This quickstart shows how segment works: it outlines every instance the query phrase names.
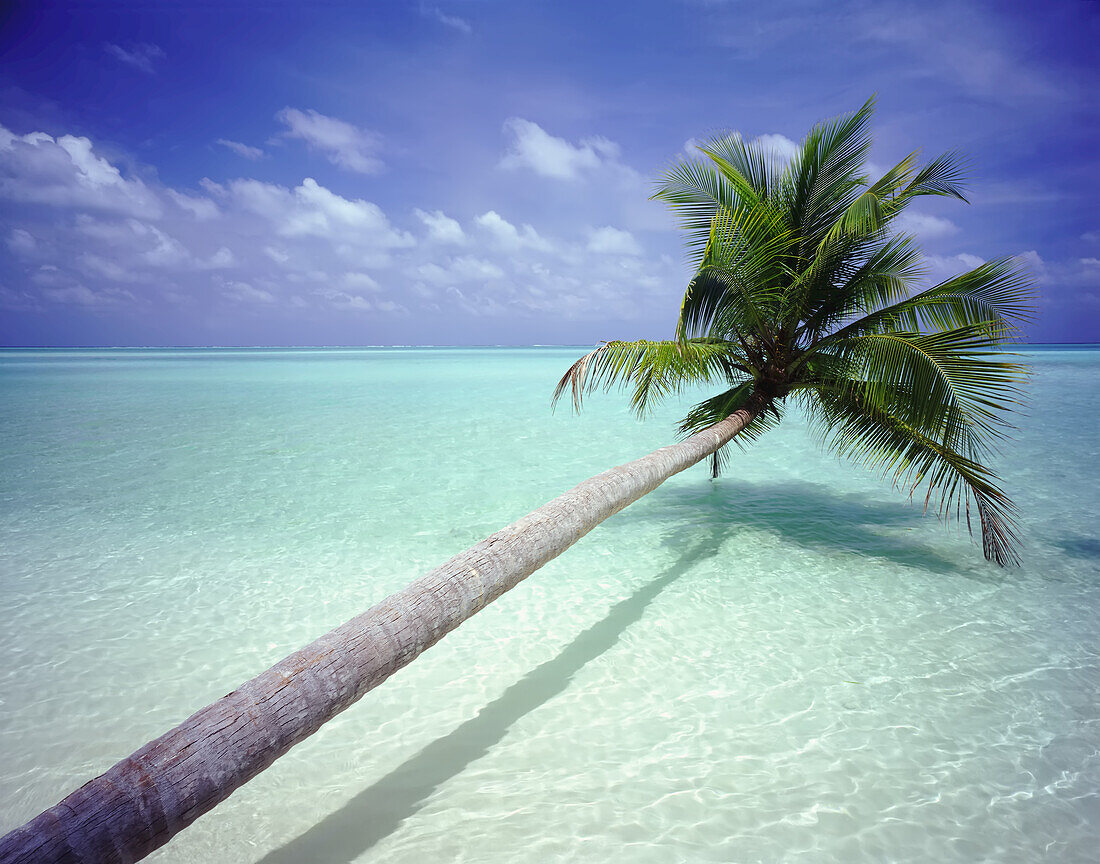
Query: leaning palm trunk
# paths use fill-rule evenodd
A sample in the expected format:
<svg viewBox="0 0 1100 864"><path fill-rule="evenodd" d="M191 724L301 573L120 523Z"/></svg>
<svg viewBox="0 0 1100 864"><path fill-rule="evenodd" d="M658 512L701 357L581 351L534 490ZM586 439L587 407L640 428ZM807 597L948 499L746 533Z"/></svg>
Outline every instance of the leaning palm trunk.
<svg viewBox="0 0 1100 864"><path fill-rule="evenodd" d="M0 841L0 863L15 862L134 862L155 850L319 728L478 611L571 546L600 523L661 485L664 481L716 452L753 421L765 405L756 401L689 438L591 478L467 550L367 611L298 651L123 760Z"/></svg>

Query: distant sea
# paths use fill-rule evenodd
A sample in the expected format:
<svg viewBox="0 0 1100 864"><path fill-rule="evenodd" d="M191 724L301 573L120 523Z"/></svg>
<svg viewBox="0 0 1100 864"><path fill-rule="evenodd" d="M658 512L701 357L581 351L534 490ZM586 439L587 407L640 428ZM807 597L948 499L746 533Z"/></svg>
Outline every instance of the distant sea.
<svg viewBox="0 0 1100 864"><path fill-rule="evenodd" d="M797 412L741 454L716 483L701 466L682 474L605 524L309 739L149 859L160 862L845 862L1094 862L1100 839L1100 350L1090 346L1028 347L1030 401L997 466L1021 511L1026 557L1021 569L997 570L955 525L947 530L870 473L823 453ZM584 478L670 442L686 404L665 406L639 423L619 395L596 396L580 416L548 404L555 381L584 348L374 349L0 350L0 830L6 832L270 664Z"/></svg>

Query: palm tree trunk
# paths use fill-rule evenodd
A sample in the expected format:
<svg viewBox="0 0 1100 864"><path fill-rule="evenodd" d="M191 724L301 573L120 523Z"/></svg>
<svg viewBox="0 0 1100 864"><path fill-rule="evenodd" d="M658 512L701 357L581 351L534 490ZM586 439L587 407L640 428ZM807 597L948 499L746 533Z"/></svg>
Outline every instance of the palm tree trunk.
<svg viewBox="0 0 1100 864"><path fill-rule="evenodd" d="M756 403L685 440L591 478L453 558L365 612L288 657L146 745L0 841L0 863L11 862L132 862L155 850L323 725L478 611L575 543L598 524L725 445L763 409Z"/></svg>

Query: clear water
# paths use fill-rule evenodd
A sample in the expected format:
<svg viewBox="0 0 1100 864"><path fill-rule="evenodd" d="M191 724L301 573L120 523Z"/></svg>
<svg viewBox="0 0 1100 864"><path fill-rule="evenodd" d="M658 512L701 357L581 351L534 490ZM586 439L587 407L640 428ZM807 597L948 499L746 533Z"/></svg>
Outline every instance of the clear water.
<svg viewBox="0 0 1100 864"><path fill-rule="evenodd" d="M957 529L946 530L866 472L822 454L796 415L733 461L727 477L713 484L702 467L684 473L604 525L335 720L152 857L159 862L531 861L1092 862L1100 845L1100 479L1097 475L1100 351L1034 351L1033 402L1000 466L1025 518L1026 565L998 572ZM9 830L237 684L579 480L671 441L676 405L639 424L614 396L596 399L581 416L549 411L548 394L577 349L14 351L0 353L0 701L0 829Z"/></svg>

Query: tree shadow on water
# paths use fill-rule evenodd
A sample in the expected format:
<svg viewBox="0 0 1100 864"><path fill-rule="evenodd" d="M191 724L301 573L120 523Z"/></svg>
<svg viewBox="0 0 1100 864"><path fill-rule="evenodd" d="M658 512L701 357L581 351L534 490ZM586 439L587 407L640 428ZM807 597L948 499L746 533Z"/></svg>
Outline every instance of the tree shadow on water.
<svg viewBox="0 0 1100 864"><path fill-rule="evenodd" d="M725 539L732 539L739 528L761 529L778 535L786 543L822 552L843 551L945 574L989 577L967 565L971 559L956 563L916 537L912 540L901 534L937 517L931 512L925 516L920 505L900 499L895 503L868 498L865 494L836 492L826 486L803 482L755 484L738 480L721 480L711 483L667 488L648 498L648 506L627 511L617 519L657 519L663 523L680 515L688 531L704 512L708 519L725 526ZM968 551L975 551L980 560L981 550L973 546Z"/></svg>
<svg viewBox="0 0 1100 864"><path fill-rule="evenodd" d="M605 617L581 633L556 656L536 667L473 717L442 738L436 740L301 835L265 856L259 864L300 864L304 862L350 862L396 830L402 822L414 815L441 784L457 775L501 741L515 722L565 690L572 679L584 666L613 647L626 630L641 619L648 606L667 587L701 561L718 553L726 534L719 521L704 518L705 528L693 527L690 543L666 571L611 608Z"/></svg>
<svg viewBox="0 0 1100 864"><path fill-rule="evenodd" d="M1068 535L1053 541L1061 550L1072 557L1083 559L1100 560L1100 538L1080 535Z"/></svg>

